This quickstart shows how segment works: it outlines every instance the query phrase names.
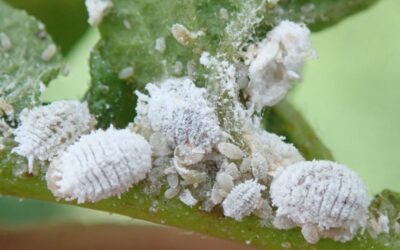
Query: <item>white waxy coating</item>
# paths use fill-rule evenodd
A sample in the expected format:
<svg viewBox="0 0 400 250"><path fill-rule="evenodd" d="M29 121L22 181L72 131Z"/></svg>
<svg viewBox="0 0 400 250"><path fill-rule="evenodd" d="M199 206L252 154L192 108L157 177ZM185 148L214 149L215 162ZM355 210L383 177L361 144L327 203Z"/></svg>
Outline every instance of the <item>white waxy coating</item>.
<svg viewBox="0 0 400 250"><path fill-rule="evenodd" d="M41 59L46 62L51 60L55 55L57 50L56 46L54 44L50 44L42 53L41 55Z"/></svg>
<svg viewBox="0 0 400 250"><path fill-rule="evenodd" d="M220 143L219 143L217 147L220 153L229 158L234 160L238 160L243 158L244 156L244 154L241 149L237 146L231 143L222 142Z"/></svg>
<svg viewBox="0 0 400 250"><path fill-rule="evenodd" d="M166 41L164 37L160 37L156 39L155 44L155 50L161 53L164 53L166 49Z"/></svg>
<svg viewBox="0 0 400 250"><path fill-rule="evenodd" d="M14 131L15 140L19 145L12 151L20 155L27 157L29 161L29 171L32 171L34 157L40 160L50 160L56 155L67 148L71 144L81 135L90 131L95 123L94 119L90 115L87 103L82 103L78 101L56 101L49 105L33 108L31 111L26 109L21 112L20 119L21 125Z"/></svg>
<svg viewBox="0 0 400 250"><path fill-rule="evenodd" d="M179 184L179 178L177 174L171 174L167 176L167 181L170 188L177 188Z"/></svg>
<svg viewBox="0 0 400 250"><path fill-rule="evenodd" d="M197 204L197 200L195 199L190 191L191 190L186 189L184 190L183 190L179 197L180 200L186 205L191 207L196 205Z"/></svg>
<svg viewBox="0 0 400 250"><path fill-rule="evenodd" d="M258 44L257 56L251 63L249 69L249 74L250 82L247 91L250 97L251 102L259 112L265 106L272 106L282 100L291 87L296 81L300 80L305 60L314 56L314 52L311 48L310 39L310 32L306 26L302 24L298 24L288 21L282 21L282 22L269 33L268 32L267 38Z"/></svg>
<svg viewBox="0 0 400 250"><path fill-rule="evenodd" d="M12 44L10 39L5 33L1 32L0 35L0 47L1 47L0 49L4 49L2 50L7 51L11 49L12 48Z"/></svg>
<svg viewBox="0 0 400 250"><path fill-rule="evenodd" d="M88 202L94 202L115 195L119 195L125 192L134 184L144 179L146 175L151 169L151 148L147 141L141 136L133 133L127 129L118 130L111 127L105 131L100 129L91 133L92 134L82 136L76 143L71 146L59 157L53 161L46 176L48 189L57 197L65 199L69 201L76 199L78 203Z"/></svg>
<svg viewBox="0 0 400 250"><path fill-rule="evenodd" d="M216 180L217 182L219 187L226 192L230 192L234 186L233 177L227 173L223 172L219 173L218 172L216 176Z"/></svg>
<svg viewBox="0 0 400 250"><path fill-rule="evenodd" d="M113 5L112 1L110 0L86 0L85 3L87 10L89 15L88 22L90 25L95 26L99 24L102 20L104 16L107 12Z"/></svg>
<svg viewBox="0 0 400 250"><path fill-rule="evenodd" d="M174 158L174 167L177 173L182 177L183 181L182 183L185 185L197 184L206 181L207 175L207 173L198 171L197 170L189 169L184 166L180 165Z"/></svg>
<svg viewBox="0 0 400 250"><path fill-rule="evenodd" d="M228 10L224 8L220 8L219 13L219 18L223 20L229 20L229 14Z"/></svg>
<svg viewBox="0 0 400 250"><path fill-rule="evenodd" d="M152 148L153 154L153 155L158 156L167 156L172 154L172 151L168 144L166 137L161 134L156 132L156 133L151 134L149 138L149 142Z"/></svg>
<svg viewBox="0 0 400 250"><path fill-rule="evenodd" d="M234 218L236 220L240 221L244 217L250 215L256 208L261 198L261 193L266 187L262 185L253 180L249 180L245 182L238 185L234 187L223 202L222 204L225 216Z"/></svg>
<svg viewBox="0 0 400 250"><path fill-rule="evenodd" d="M134 68L130 66L127 67L122 69L121 69L118 75L119 79L124 80L128 79L132 76L134 72Z"/></svg>
<svg viewBox="0 0 400 250"><path fill-rule="evenodd" d="M179 194L180 190L181 190L180 187L176 187L174 188L170 188L165 191L164 196L165 198L170 199L174 198L175 197Z"/></svg>
<svg viewBox="0 0 400 250"><path fill-rule="evenodd" d="M170 147L175 147L179 145L189 145L197 152L205 151L204 153L210 152L213 146L220 141L222 134L216 114L213 106L207 99L206 90L195 86L193 82L187 78L171 78L161 82L160 87L153 84L147 84L146 88L149 92L149 96L136 92L138 96L138 103L136 110L138 115L135 119L135 124L140 128L150 128L155 132L161 133L171 143Z"/></svg>
<svg viewBox="0 0 400 250"><path fill-rule="evenodd" d="M174 153L174 157L176 161L183 165L193 165L203 160L204 156L204 151L200 150L194 149L188 145L184 144L186 145L179 145L175 148Z"/></svg>
<svg viewBox="0 0 400 250"><path fill-rule="evenodd" d="M174 66L173 69L173 74L177 76L181 76L183 73L183 65L181 61L177 61Z"/></svg>
<svg viewBox="0 0 400 250"><path fill-rule="evenodd" d="M184 46L187 46L191 44L193 40L200 36L204 36L204 32L200 31L196 32L192 32L187 29L184 25L180 24L173 24L171 28L171 32L173 36L176 40L179 43Z"/></svg>
<svg viewBox="0 0 400 250"><path fill-rule="evenodd" d="M252 152L252 157L251 161L252 169L255 178L261 179L267 170L269 175L274 175L277 170L293 164L299 162L304 161L304 159L297 149L291 144L284 142L284 138L272 133L270 133L262 129L257 127L258 128L253 128L248 132L246 133L244 137ZM258 172L261 176L256 176Z"/></svg>
<svg viewBox="0 0 400 250"><path fill-rule="evenodd" d="M303 231L315 233L311 226L318 229L319 236L330 238L340 241L344 241L351 240L358 230L365 227L367 222L369 201L368 194L366 187L362 181L354 172L342 165L328 161L312 161L297 163L286 168L274 179L271 185L270 193L273 205L278 208L276 213L277 218L284 217L301 227L307 224L307 228ZM306 239L313 243L317 238L311 235L304 235ZM280 227L279 223L276 223L279 219L275 222L275 226Z"/></svg>

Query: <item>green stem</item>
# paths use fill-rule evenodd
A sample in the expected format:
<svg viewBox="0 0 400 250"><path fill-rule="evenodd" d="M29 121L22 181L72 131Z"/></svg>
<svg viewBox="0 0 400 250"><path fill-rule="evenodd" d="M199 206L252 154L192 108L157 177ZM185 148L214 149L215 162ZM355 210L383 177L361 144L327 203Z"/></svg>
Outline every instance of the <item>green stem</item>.
<svg viewBox="0 0 400 250"><path fill-rule="evenodd" d="M308 123L298 111L287 101L283 101L269 110L264 113L266 113L263 118L263 124L266 129L267 130L286 137L287 141L293 143L302 153L305 158L309 160L316 159L320 159L333 160L333 156L327 147L322 142Z"/></svg>

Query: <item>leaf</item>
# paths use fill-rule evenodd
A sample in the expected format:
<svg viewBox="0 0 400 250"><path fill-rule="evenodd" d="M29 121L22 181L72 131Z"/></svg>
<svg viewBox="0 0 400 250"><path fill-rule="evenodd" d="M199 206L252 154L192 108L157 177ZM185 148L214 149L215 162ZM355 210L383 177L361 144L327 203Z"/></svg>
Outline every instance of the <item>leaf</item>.
<svg viewBox="0 0 400 250"><path fill-rule="evenodd" d="M310 25L312 29L319 30L334 24L346 17L371 5L378 0L308 0L297 1L291 0L281 0L277 6L267 4L257 12L261 17L260 21L250 25L239 21L245 17L249 16L252 10L260 6L261 0L236 1L224 0L168 0L164 1L152 0L140 0L136 1L122 0L113 0L113 7L98 27L102 37L92 54L92 65L98 65L95 61L100 60L109 68L107 76L103 80L101 72L96 72L97 69L92 67L91 74L93 78L87 99L92 110L98 118L101 126L105 127L112 122L118 126L125 126L134 114L134 104L130 112L124 112L118 108L121 104L114 101L103 102L97 95L102 92L96 88L103 89L105 84L111 89L116 89L118 94L123 85L128 85L127 89L142 89L149 82L156 81L166 75L178 76L188 74L187 66L195 67L197 74L197 85L205 84L202 80L204 69L199 65L198 60L202 51L215 52L221 48L232 53L239 53L231 48L225 48L231 37L235 38L236 32L225 34L224 29L231 20L238 19L237 31L246 27L250 33L256 30L255 38L265 36L266 32L279 21L285 19L304 22ZM170 30L172 25L177 23L183 25L193 32L202 31L206 34L198 38L190 45L186 47L175 41ZM134 67L134 73L132 77L122 81L118 79L119 72L127 67ZM164 53L155 50L156 38L165 37L166 49ZM180 63L184 66L181 74L174 73L174 67L176 63ZM220 14L221 9L225 9L229 15L229 20L222 18ZM120 110L111 118L107 111L110 110ZM113 88L112 85L120 86L120 88ZM240 39L248 39L244 35ZM108 93L113 97L112 91Z"/></svg>
<svg viewBox="0 0 400 250"><path fill-rule="evenodd" d="M284 231L261 226L258 219L253 216L247 217L241 222L225 217L218 211L211 213L206 213L195 208L191 208L183 204L176 198L169 200L165 199L162 193L158 195L150 195L143 191L146 184L142 182L123 195L119 198L115 197L95 203L86 203L79 206L115 213L152 222L189 230L220 238L232 240L242 244L249 244L255 247L272 250L282 249L282 243L290 243L291 249L318 249L369 250L398 249L399 243L399 235L380 235L377 240L373 240L366 234L344 244L330 240L321 240L317 245L310 245L306 243L298 230L290 230ZM23 158L9 153L14 143L7 142L5 150L0 151L0 194L55 202L55 200L47 189L42 177L36 177L24 175L18 177L16 169L26 164ZM382 197L390 202L395 209L393 213L399 213L400 199L398 194L391 192L389 196L385 190ZM57 201L64 203L66 201Z"/></svg>
<svg viewBox="0 0 400 250"><path fill-rule="evenodd" d="M3 46L0 45L0 99L12 106L17 114L24 108L32 107L40 103L40 99L42 84L47 84L56 77L60 68L61 55L57 53L51 58L42 59L42 53L53 44L52 40L46 33L42 24L33 18L27 15L25 11L17 10L0 1L0 32L3 38Z"/></svg>
<svg viewBox="0 0 400 250"><path fill-rule="evenodd" d="M83 0L28 0L30 1L22 0L6 0L10 5L17 8L26 10L28 14L33 16L42 21L46 26L47 31L49 32L57 45L61 47L61 51L65 54L69 51L85 32L88 28L87 19L87 13Z"/></svg>
<svg viewBox="0 0 400 250"><path fill-rule="evenodd" d="M378 0L301 0L280 0L278 3L278 8L274 9L279 12L283 11L285 13L275 13L272 15L266 17L267 20L272 21L278 19L282 16L287 19L294 21L305 22L312 31L319 31L336 24L349 16L364 10L369 7L378 2Z"/></svg>

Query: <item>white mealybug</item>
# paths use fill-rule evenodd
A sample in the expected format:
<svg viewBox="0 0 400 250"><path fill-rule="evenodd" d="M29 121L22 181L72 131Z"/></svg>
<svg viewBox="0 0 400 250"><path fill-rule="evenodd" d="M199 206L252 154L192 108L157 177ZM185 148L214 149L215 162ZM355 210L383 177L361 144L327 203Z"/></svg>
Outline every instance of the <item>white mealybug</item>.
<svg viewBox="0 0 400 250"><path fill-rule="evenodd" d="M86 0L85 3L89 15L88 22L89 24L93 26L98 25L102 20L104 16L107 12L113 5L112 1L110 0Z"/></svg>
<svg viewBox="0 0 400 250"><path fill-rule="evenodd" d="M274 225L279 228L288 229L290 224L302 227L302 232L305 239L310 243L314 243L318 242L320 237L327 238L331 238L342 242L351 240L360 228L365 228L368 217L368 211L369 199L367 189L363 182L354 172L342 165L328 161L310 161L294 164L284 169L273 181L271 185L270 194L273 205L277 207L276 218Z"/></svg>
<svg viewBox="0 0 400 250"><path fill-rule="evenodd" d="M50 44L42 53L41 55L41 59L46 62L51 60L55 55L57 50L57 48L54 44Z"/></svg>
<svg viewBox="0 0 400 250"><path fill-rule="evenodd" d="M130 66L127 67L122 69L121 69L118 75L118 78L122 80L124 80L128 79L132 76L134 72L134 68Z"/></svg>
<svg viewBox="0 0 400 250"><path fill-rule="evenodd" d="M244 217L249 215L256 209L259 204L261 200L261 193L266 187L262 185L253 180L249 180L234 187L223 202L222 204L225 216L234 218L236 220L240 221Z"/></svg>
<svg viewBox="0 0 400 250"><path fill-rule="evenodd" d="M227 158L235 160L239 160L243 158L245 156L241 149L237 146L231 143L223 142L222 142L218 144L217 147L220 153L227 157Z"/></svg>
<svg viewBox="0 0 400 250"><path fill-rule="evenodd" d="M222 134L216 114L213 106L206 98L206 90L195 86L191 80L187 78L182 78L178 79L172 78L162 82L159 87L153 84L149 84L145 87L149 91L149 96L136 92L138 96L138 103L136 110L138 115L135 119L135 125L141 129L145 129L149 127L155 132L158 132L165 136L169 142L171 147L173 148L179 145L187 145L193 149L197 153L203 152L204 153L210 152L212 147L221 140Z"/></svg>
<svg viewBox="0 0 400 250"><path fill-rule="evenodd" d="M1 49L5 51L7 51L11 49L12 48L12 44L10 39L5 33L1 32L0 33L0 52L1 50Z"/></svg>
<svg viewBox="0 0 400 250"><path fill-rule="evenodd" d="M249 68L249 76L250 80L248 88L246 90L250 97L251 102L255 107L259 112L264 106L272 106L281 101L296 80L300 80L303 67L306 58L314 57L315 52L311 49L310 38L310 30L303 24L298 24L288 21L282 21L282 22L269 33L268 32L267 38L258 44L257 55L255 59L251 61Z"/></svg>
<svg viewBox="0 0 400 250"><path fill-rule="evenodd" d="M184 46L187 46L191 44L193 40L199 37L204 35L204 32L202 31L192 32L187 29L184 25L180 24L173 24L171 28L171 32L173 36L177 41L179 43Z"/></svg>
<svg viewBox="0 0 400 250"><path fill-rule="evenodd" d="M220 8L219 13L219 18L223 20L229 20L229 14L228 10L224 8Z"/></svg>
<svg viewBox="0 0 400 250"><path fill-rule="evenodd" d="M304 159L297 149L291 144L284 142L284 138L272 133L270 133L258 127L254 127L245 132L244 137L251 151L252 156L251 161L251 166L254 177L261 180L265 178L269 175L273 176L280 169L298 162L304 161Z"/></svg>
<svg viewBox="0 0 400 250"><path fill-rule="evenodd" d="M166 41L164 37L160 37L156 39L155 44L155 50L161 53L164 53L166 49Z"/></svg>
<svg viewBox="0 0 400 250"><path fill-rule="evenodd" d="M49 105L37 107L30 110L24 109L20 115L20 126L14 132L15 140L19 145L13 149L13 152L28 158L29 164L29 171L32 172L33 160L36 158L43 161L50 160L60 152L64 150L78 138L83 134L88 132L95 126L95 119L90 115L87 103L82 103L78 101L56 101Z"/></svg>
<svg viewBox="0 0 400 250"><path fill-rule="evenodd" d="M179 197L179 198L182 202L188 206L192 207L196 205L198 201L195 199L190 191L191 190L186 189L184 190L183 190Z"/></svg>
<svg viewBox="0 0 400 250"><path fill-rule="evenodd" d="M52 162L46 176L47 186L54 196L65 199L69 201L76 199L79 204L87 201L92 202L107 198L114 195L119 195L125 192L134 184L144 179L146 175L151 169L151 148L148 142L141 136L133 133L127 129L119 130L112 128L105 130L97 130L88 135L84 135L74 144Z"/></svg>

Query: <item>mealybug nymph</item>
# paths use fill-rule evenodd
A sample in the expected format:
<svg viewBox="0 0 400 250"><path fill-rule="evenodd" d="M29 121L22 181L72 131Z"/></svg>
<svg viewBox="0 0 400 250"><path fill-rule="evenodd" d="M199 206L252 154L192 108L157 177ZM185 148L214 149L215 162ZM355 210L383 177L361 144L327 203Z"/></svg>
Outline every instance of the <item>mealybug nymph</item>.
<svg viewBox="0 0 400 250"><path fill-rule="evenodd" d="M72 145L59 157L52 162L46 177L48 187L54 196L68 200L72 200L76 199L79 204L87 201L94 202L115 195L121 194L128 190L132 185L144 179L146 175L151 169L151 148L148 142L142 136L132 133L129 129L118 130L111 127L107 130L97 130L88 135L82 136L79 141Z"/></svg>

